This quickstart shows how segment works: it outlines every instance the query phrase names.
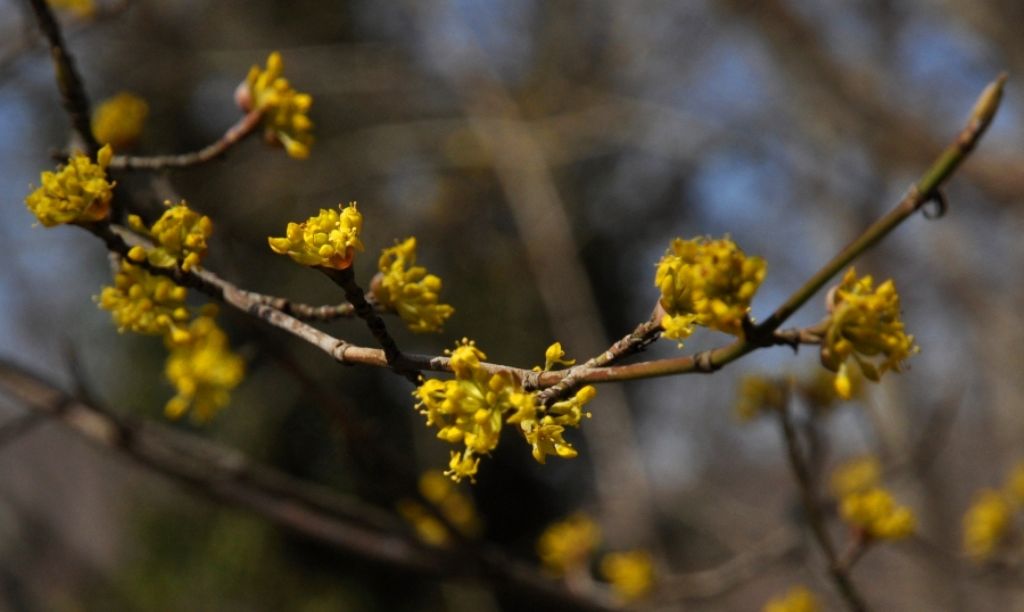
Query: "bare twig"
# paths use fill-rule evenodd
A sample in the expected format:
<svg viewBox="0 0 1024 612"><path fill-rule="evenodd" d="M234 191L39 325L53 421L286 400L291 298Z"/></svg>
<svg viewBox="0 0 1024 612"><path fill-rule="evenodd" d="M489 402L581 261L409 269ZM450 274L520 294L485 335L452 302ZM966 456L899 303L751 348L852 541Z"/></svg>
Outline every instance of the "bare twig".
<svg viewBox="0 0 1024 612"><path fill-rule="evenodd" d="M74 129L82 140L89 155L93 156L100 147L92 132L90 121L90 108L87 95L73 58L67 48L59 25L45 0L29 0L40 29L48 41L56 72L57 82L61 95L62 103Z"/></svg>
<svg viewBox="0 0 1024 612"><path fill-rule="evenodd" d="M262 118L262 112L258 108L246 114L236 123L232 126L215 142L195 152L180 154L149 156L130 156L116 155L112 158L108 167L113 169L154 171L175 168L183 168L202 164L222 156L231 148L253 133L259 125Z"/></svg>
<svg viewBox="0 0 1024 612"><path fill-rule="evenodd" d="M848 569L841 561L828 530L824 514L821 508L810 471L799 442L796 429L787 406L775 412L778 417L786 446L789 463L801 493L801 497L807 520L815 539L826 558L829 573L839 592L850 610L857 612L863 612L868 609L862 597L857 590L849 576Z"/></svg>

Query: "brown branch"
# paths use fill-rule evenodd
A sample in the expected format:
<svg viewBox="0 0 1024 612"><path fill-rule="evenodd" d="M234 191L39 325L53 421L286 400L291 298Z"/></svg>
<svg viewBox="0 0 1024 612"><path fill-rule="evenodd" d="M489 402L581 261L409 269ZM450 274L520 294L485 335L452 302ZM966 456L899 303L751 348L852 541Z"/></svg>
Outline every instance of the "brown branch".
<svg viewBox="0 0 1024 612"><path fill-rule="evenodd" d="M48 41L63 105L74 129L82 140L90 157L94 156L100 146L93 135L90 120L90 107L87 95L73 58L67 48L59 25L45 0L29 0L40 29Z"/></svg>
<svg viewBox="0 0 1024 612"><path fill-rule="evenodd" d="M800 491L802 501L807 520L815 539L826 558L830 575L837 589L851 611L862 612L869 609L850 578L847 566L842 563L827 528L826 521L814 487L812 475L798 440L797 434L788 406L774 412L777 414L785 443L790 466Z"/></svg>
<svg viewBox="0 0 1024 612"><path fill-rule="evenodd" d="M180 154L149 156L132 156L116 155L112 158L108 167L113 169L154 171L175 168L183 168L202 164L222 156L231 148L253 133L259 125L262 118L262 112L257 109L248 113L226 131L218 140L195 152Z"/></svg>
<svg viewBox="0 0 1024 612"><path fill-rule="evenodd" d="M608 611L613 607L601 599L571 592L559 583L545 577L533 567L513 559L492 546L480 545L477 559L466 561L465 551L427 547L402 528L391 514L351 498L255 463L236 451L228 450L196 436L109 414L66 394L51 383L6 360L0 359L0 389L38 414L54 418L97 445L119 453L151 471L163 475L212 500L241 507L277 525L310 538L346 554L427 576L481 580L495 587L517 590L565 610Z"/></svg>

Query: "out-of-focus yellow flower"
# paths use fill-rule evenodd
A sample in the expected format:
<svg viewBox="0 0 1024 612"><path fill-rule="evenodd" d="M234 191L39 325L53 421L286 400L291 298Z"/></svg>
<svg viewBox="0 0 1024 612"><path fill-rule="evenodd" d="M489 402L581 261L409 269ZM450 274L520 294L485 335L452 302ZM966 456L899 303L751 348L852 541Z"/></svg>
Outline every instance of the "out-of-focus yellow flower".
<svg viewBox="0 0 1024 612"><path fill-rule="evenodd" d="M842 498L847 495L861 492L880 485L882 469L877 457L867 455L844 462L832 472L830 484L833 494L838 498Z"/></svg>
<svg viewBox="0 0 1024 612"><path fill-rule="evenodd" d="M911 336L906 334L900 315L900 301L892 280L887 280L875 289L871 275L858 279L852 266L832 295L830 324L822 342L821 357L823 365L830 370L836 372L835 389L840 398L850 399L853 389L846 360L852 358L867 379L877 382L887 370L900 371L903 362L918 350Z"/></svg>
<svg viewBox="0 0 1024 612"><path fill-rule="evenodd" d="M68 12L76 17L84 19L90 18L94 16L96 12L96 5L95 0L47 0L48 4L55 9Z"/></svg>
<svg viewBox="0 0 1024 612"><path fill-rule="evenodd" d="M43 226L50 227L61 224L95 222L108 217L114 184L108 181L105 170L112 156L112 150L108 144L98 151L96 164L83 154L76 154L70 157L68 163L56 172L45 171L41 175L42 185L25 198L26 205Z"/></svg>
<svg viewBox="0 0 1024 612"><path fill-rule="evenodd" d="M900 539L910 535L914 532L916 525L915 517L909 508L898 505L886 490L876 486L865 490L847 494L840 501L840 513L846 522L863 530L867 536L877 539Z"/></svg>
<svg viewBox="0 0 1024 612"><path fill-rule="evenodd" d="M307 115L312 103L312 98L309 94L297 92L283 75L283 62L280 52L274 51L269 55L265 70L256 65L252 66L245 81L240 85L236 98L242 108L247 112L257 109L261 111L265 138L270 143L283 145L289 156L299 159L307 159L314 139L312 133L313 124Z"/></svg>
<svg viewBox="0 0 1024 612"><path fill-rule="evenodd" d="M203 422L208 420L230 402L230 393L241 381L244 375L244 362L238 355L231 351L227 336L217 325L212 316L203 315L196 318L189 327L188 336L184 341L176 341L168 337L166 342L170 352L165 365L165 375L176 390L176 395L166 403L165 412L169 418L177 419L190 409L195 420Z"/></svg>
<svg viewBox="0 0 1024 612"><path fill-rule="evenodd" d="M298 263L309 266L320 266L342 270L349 268L352 264L355 252L365 249L359 238L363 220L354 201L346 207L339 206L339 210L329 209L322 209L318 215L302 223L288 223L285 237L268 238L269 246L274 252L288 256Z"/></svg>
<svg viewBox="0 0 1024 612"><path fill-rule="evenodd" d="M108 144L119 151L129 148L135 144L139 138L144 127L149 110L149 106L144 99L128 92L122 92L102 102L96 109L93 114L91 123L94 136L99 143Z"/></svg>
<svg viewBox="0 0 1024 612"><path fill-rule="evenodd" d="M537 544L537 552L545 568L557 575L564 575L587 565L594 550L600 540L600 531L596 523L585 514L577 513L560 522L550 525L541 535Z"/></svg>
<svg viewBox="0 0 1024 612"><path fill-rule="evenodd" d="M97 299L99 306L111 312L112 316L120 331L128 330L136 333L158 335L167 334L176 342L185 342L190 335L183 326L190 317L184 303L188 291L165 277L150 274L144 269L123 261L112 286L104 287Z"/></svg>
<svg viewBox="0 0 1024 612"><path fill-rule="evenodd" d="M438 303L442 282L438 276L428 273L425 267L416 266L416 237L411 237L394 246L383 250L379 263L380 276L375 279L372 293L382 307L396 311L412 332L440 332L444 321L454 313L454 308L448 304Z"/></svg>
<svg viewBox="0 0 1024 612"><path fill-rule="evenodd" d="M603 557L600 564L600 570L605 579L609 581L614 592L624 601L633 601L641 598L650 592L654 584L654 566L650 554L644 550L609 553Z"/></svg>
<svg viewBox="0 0 1024 612"><path fill-rule="evenodd" d="M129 215L128 222L132 229L151 238L156 245L152 249L139 246L133 247L128 254L129 259L137 262L148 261L150 265L163 268L168 268L180 265L183 270L188 271L199 264L206 253L207 247L206 239L212 234L212 221L206 216L189 209L186 202L182 200L178 205L172 205L169 201L164 203L168 208L156 222L148 230L138 215Z"/></svg>
<svg viewBox="0 0 1024 612"><path fill-rule="evenodd" d="M1007 481L1006 489L1008 497L1016 506L1020 507L1024 506L1024 463L1019 463L1013 469Z"/></svg>
<svg viewBox="0 0 1024 612"><path fill-rule="evenodd" d="M702 238L687 240L676 238L659 262L657 268L655 282L661 293L661 304L666 313L661 322L665 337L681 342L692 333L694 324L698 324L734 335L742 334L742 320L747 315L752 297L765 277L766 267L765 261L758 257L747 257L730 238L713 240Z"/></svg>
<svg viewBox="0 0 1024 612"><path fill-rule="evenodd" d="M965 552L974 560L980 562L989 559L1006 539L1012 525L1012 507L1005 495L998 491L987 489L978 492L973 503L964 515L963 522L963 543Z"/></svg>
<svg viewBox="0 0 1024 612"><path fill-rule="evenodd" d="M423 474L419 480L419 490L422 496L436 507L449 523L465 536L474 537L479 534L481 525L472 500L457 489L455 485L441 471L431 470ZM398 504L399 513L414 527L422 540L436 546L446 545L450 540L451 535L444 523L419 502L406 498Z"/></svg>
<svg viewBox="0 0 1024 612"><path fill-rule="evenodd" d="M576 450L562 437L566 427L577 427L584 416L589 416L582 408L597 394L593 386L582 387L572 398L554 403L548 407L538 404L535 393L525 391L520 383L507 372L490 374L481 363L486 357L470 340L464 338L450 353L450 362L455 378L448 380L430 379L423 382L413 393L417 400L416 409L426 417L428 426L438 427L438 437L453 444L464 444L462 452L452 451L448 470L444 473L456 481L466 478L473 480L478 469L480 457L490 453L498 444L503 421L516 426L532 448L534 458L542 464L548 454L565 458L576 457Z"/></svg>
<svg viewBox="0 0 1024 612"><path fill-rule="evenodd" d="M822 608L820 603L810 590L803 586L797 586L790 589L784 596L770 600L763 608L763 612L820 612Z"/></svg>
<svg viewBox="0 0 1024 612"><path fill-rule="evenodd" d="M735 411L736 417L742 422L747 422L753 420L765 412L785 410L786 397L785 382L780 380L758 375L746 375L741 379Z"/></svg>

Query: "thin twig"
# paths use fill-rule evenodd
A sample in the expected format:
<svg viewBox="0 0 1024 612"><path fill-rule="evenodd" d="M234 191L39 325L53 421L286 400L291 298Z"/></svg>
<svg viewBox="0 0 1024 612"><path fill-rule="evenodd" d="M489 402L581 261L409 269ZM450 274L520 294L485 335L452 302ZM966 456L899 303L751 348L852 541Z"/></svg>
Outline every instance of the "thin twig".
<svg viewBox="0 0 1024 612"><path fill-rule="evenodd" d="M73 58L67 48L60 28L46 0L29 0L40 29L48 41L56 72L57 82L61 95L62 103L74 129L82 140L90 157L94 156L100 147L93 134L90 121L90 107L87 95Z"/></svg>
<svg viewBox="0 0 1024 612"><path fill-rule="evenodd" d="M112 169L157 171L174 168L183 168L202 164L220 157L225 154L228 150L252 134L259 125L262 118L262 112L257 109L246 114L233 125L216 141L197 151L181 154L146 156L132 156L116 155L112 158L108 167Z"/></svg>
<svg viewBox="0 0 1024 612"><path fill-rule="evenodd" d="M787 406L775 412L778 416L786 447L788 460L801 493L801 497L807 520L815 539L826 558L829 573L839 592L850 610L857 612L864 612L868 609L862 597L857 590L848 573L848 568L841 564L836 548L828 531L825 519L814 486L812 476L799 442L796 429Z"/></svg>

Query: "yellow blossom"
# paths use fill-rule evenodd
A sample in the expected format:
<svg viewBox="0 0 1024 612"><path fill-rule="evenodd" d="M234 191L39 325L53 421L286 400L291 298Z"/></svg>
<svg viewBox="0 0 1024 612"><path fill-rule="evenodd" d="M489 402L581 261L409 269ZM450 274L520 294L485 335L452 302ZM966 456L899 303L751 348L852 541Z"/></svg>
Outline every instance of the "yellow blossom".
<svg viewBox="0 0 1024 612"><path fill-rule="evenodd" d="M738 395L738 399L735 409L736 416L742 422L750 421L766 412L784 410L786 402L786 392L783 381L758 375L747 375L741 380Z"/></svg>
<svg viewBox="0 0 1024 612"><path fill-rule="evenodd" d="M110 311L119 330L153 335L168 334L176 341L186 341L189 333L182 327L190 318L184 303L188 291L165 277L151 274L144 269L123 261L112 286L104 287L97 299L99 306Z"/></svg>
<svg viewBox="0 0 1024 612"><path fill-rule="evenodd" d="M869 455L844 462L832 472L830 484L833 494L840 499L847 495L864 491L878 486L881 480L881 465L876 457Z"/></svg>
<svg viewBox="0 0 1024 612"><path fill-rule="evenodd" d="M995 490L985 489L977 493L973 503L964 515L963 522L963 543L965 552L976 561L983 561L991 557L1005 540L1012 526L1012 508L1005 495Z"/></svg>
<svg viewBox="0 0 1024 612"><path fill-rule="evenodd" d="M542 371L551 371L558 365L571 366L576 363L576 359L567 359L564 351L560 342L554 342L545 350L545 364ZM535 367L534 371L541 371L539 367Z"/></svg>
<svg viewBox="0 0 1024 612"><path fill-rule="evenodd" d="M262 115L261 120L265 130L264 135L269 143L283 145L289 156L299 159L307 159L314 139L312 135L313 124L307 115L313 101L309 94L297 92L283 75L283 61L279 52L275 51L269 55L265 70L254 64L250 70L246 79L240 87L236 97L245 111L259 110Z"/></svg>
<svg viewBox="0 0 1024 612"><path fill-rule="evenodd" d="M537 552L545 568L558 575L565 575L588 564L591 556L600 539L600 531L595 522L583 513L577 513L560 522L550 525L541 535L537 544Z"/></svg>
<svg viewBox="0 0 1024 612"><path fill-rule="evenodd" d="M857 369L846 371L846 380L843 384L843 392L849 391L848 397L842 398L837 391L835 376L821 368L815 368L811 373L799 380L798 387L801 394L809 404L812 410L826 411L835 406L838 402L855 398L859 396L863 390L863 377Z"/></svg>
<svg viewBox="0 0 1024 612"><path fill-rule="evenodd" d="M285 237L268 238L270 248L276 253L290 256L295 261L306 266L319 266L338 269L345 269L351 266L356 250L361 251L365 248L359 238L363 220L354 201L346 207L339 206L339 210L329 209L322 209L318 215L302 223L288 223Z"/></svg>
<svg viewBox="0 0 1024 612"><path fill-rule="evenodd" d="M165 375L176 390L176 395L166 403L165 414L175 420L191 409L193 417L199 421L207 421L230 401L230 393L241 381L244 375L244 362L239 356L231 351L227 336L217 325L213 317L204 315L196 318L190 325L187 341L166 340L170 352L165 365Z"/></svg>
<svg viewBox="0 0 1024 612"><path fill-rule="evenodd" d="M105 170L112 156L112 150L108 144L99 150L96 164L83 154L76 154L69 158L68 163L56 172L45 171L41 175L42 185L26 198L26 205L43 226L50 227L61 224L95 222L106 218L109 214L114 183L108 181Z"/></svg>
<svg viewBox="0 0 1024 612"><path fill-rule="evenodd" d="M454 308L447 304L438 303L442 282L438 276L428 273L424 267L416 265L416 237L411 237L393 247L384 249L379 260L380 275L375 279L373 286L373 295L382 307L396 311L414 333L439 332L445 320L454 313Z"/></svg>
<svg viewBox="0 0 1024 612"><path fill-rule="evenodd" d="M47 0L48 4L55 9L69 12L76 17L85 19L94 16L96 12L96 5L95 0Z"/></svg>
<svg viewBox="0 0 1024 612"><path fill-rule="evenodd" d="M766 269L765 261L758 257L747 257L730 238L713 240L702 238L687 240L676 238L658 264L654 283L661 293L660 302L666 313L661 322L667 338L682 341L692 333L694 324L700 325L735 335L742 334L742 321L749 311L751 299L764 278Z"/></svg>
<svg viewBox="0 0 1024 612"><path fill-rule="evenodd" d="M102 102L93 113L91 124L93 133L97 141L103 144L108 144L119 150L126 149L135 144L141 134L149 111L149 107L145 100L133 94L126 92L122 92Z"/></svg>
<svg viewBox="0 0 1024 612"><path fill-rule="evenodd" d="M821 605L811 591L805 587L801 586L797 586L790 589L785 596L773 599L766 604L763 608L763 612L820 612L822 609Z"/></svg>
<svg viewBox="0 0 1024 612"><path fill-rule="evenodd" d="M154 241L155 246L149 249L139 246L133 247L128 254L129 258L137 262L145 260L151 265L163 268L179 266L187 272L199 264L207 249L206 239L212 234L212 221L206 216L189 209L186 202L182 200L178 205L172 205L170 201L165 202L167 209L157 221L147 230L138 215L129 215L128 221L132 229L149 237Z"/></svg>
<svg viewBox="0 0 1024 612"><path fill-rule="evenodd" d="M464 445L462 452L452 451L447 473L455 482L467 478L473 480L478 469L481 456L488 454L497 446L504 422L516 427L531 446L534 458L542 464L548 454L565 458L576 457L576 450L562 437L566 427L578 427L582 418L590 415L582 409L597 394L593 386L584 386L571 398L553 403L550 407L539 405L534 392L528 392L507 372L489 373L481 363L487 357L471 341L464 339L450 353L450 364L455 375L451 380L430 379L423 382L413 393L417 400L416 409L427 418L427 425L438 428L437 437L450 443Z"/></svg>
<svg viewBox="0 0 1024 612"><path fill-rule="evenodd" d="M886 490L876 486L865 490L847 494L840 500L840 514L846 522L864 531L867 536L877 539L901 539L913 533L915 529L915 518L909 508L898 505Z"/></svg>
<svg viewBox="0 0 1024 612"><path fill-rule="evenodd" d="M654 569L653 562L649 553L643 550L611 553L604 556L600 564L601 574L608 580L616 594L625 601L631 601L639 599L649 593L654 584Z"/></svg>
<svg viewBox="0 0 1024 612"><path fill-rule="evenodd" d="M900 316L900 301L892 280L887 280L875 289L871 275L858 278L852 266L832 295L830 324L822 342L821 357L823 365L836 373L835 390L842 399L850 399L853 390L847 360L852 358L867 379L877 382L887 370L900 371L903 361L919 350L913 343L914 337L906 334Z"/></svg>
<svg viewBox="0 0 1024 612"><path fill-rule="evenodd" d="M420 494L438 510L453 527L457 528L463 535L473 537L480 533L480 522L471 499L459 491L453 483L440 471L432 470L424 473L420 478L418 487ZM442 546L448 543L451 535L444 523L419 502L409 499L399 501L398 511L414 528L423 541L436 546Z"/></svg>

